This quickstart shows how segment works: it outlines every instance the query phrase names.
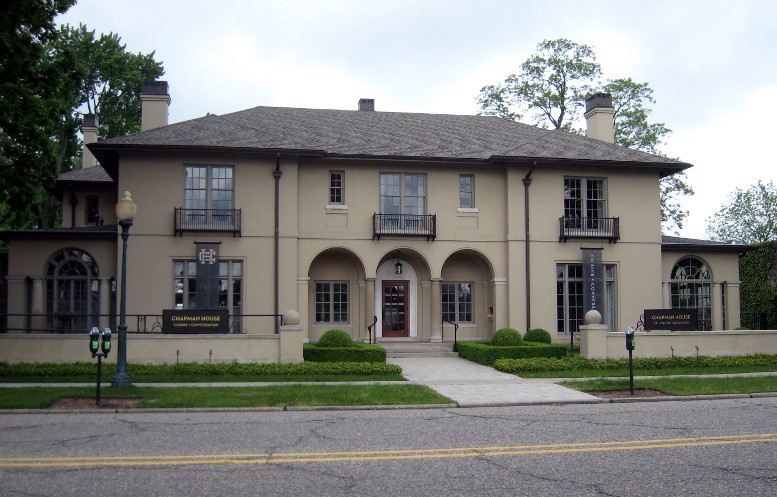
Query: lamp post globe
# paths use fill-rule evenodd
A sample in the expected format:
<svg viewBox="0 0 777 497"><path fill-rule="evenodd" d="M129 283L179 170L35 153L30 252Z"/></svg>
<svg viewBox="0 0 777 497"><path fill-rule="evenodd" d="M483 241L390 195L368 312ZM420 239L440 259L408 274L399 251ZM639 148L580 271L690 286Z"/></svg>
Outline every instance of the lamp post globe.
<svg viewBox="0 0 777 497"><path fill-rule="evenodd" d="M112 387L122 387L131 386L131 379L127 373L126 348L127 343L126 306L126 268L127 262L126 257L129 234L129 230L133 223L134 217L137 211L137 206L132 199L129 191L125 191L116 206L116 215L121 228L122 246L121 279L120 312L118 330L117 365L117 369L112 381Z"/></svg>

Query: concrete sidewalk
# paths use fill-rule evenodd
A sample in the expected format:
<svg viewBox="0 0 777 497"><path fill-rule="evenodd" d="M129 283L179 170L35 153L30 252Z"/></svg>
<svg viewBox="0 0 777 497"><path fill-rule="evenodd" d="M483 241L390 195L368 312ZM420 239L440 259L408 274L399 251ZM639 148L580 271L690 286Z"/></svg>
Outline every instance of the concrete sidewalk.
<svg viewBox="0 0 777 497"><path fill-rule="evenodd" d="M607 400L555 384L551 379L524 379L457 357L389 357L386 362L401 366L405 377L412 383L425 385L450 398L463 407L571 403L603 403Z"/></svg>

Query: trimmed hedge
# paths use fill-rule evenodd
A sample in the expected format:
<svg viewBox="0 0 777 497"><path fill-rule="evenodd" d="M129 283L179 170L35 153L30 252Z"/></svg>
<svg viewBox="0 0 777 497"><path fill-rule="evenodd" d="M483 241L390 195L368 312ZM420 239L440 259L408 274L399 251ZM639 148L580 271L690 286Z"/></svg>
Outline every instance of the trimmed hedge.
<svg viewBox="0 0 777 497"><path fill-rule="evenodd" d="M496 360L507 358L515 359L534 358L553 358L564 357L567 353L567 347L562 345L551 345L527 342L522 345L516 346L494 346L487 342L475 342L465 341L463 342L458 342L458 352L461 357L478 363L490 366L494 364Z"/></svg>
<svg viewBox="0 0 777 497"><path fill-rule="evenodd" d="M303 344L303 357L305 361L318 362L362 362L385 363L386 359L386 350L379 346L370 344L356 343L349 347L323 347L316 344Z"/></svg>
<svg viewBox="0 0 777 497"><path fill-rule="evenodd" d="M517 330L510 328L501 328L493 333L490 344L494 346L518 346L522 344L523 340L521 334Z"/></svg>
<svg viewBox="0 0 777 497"><path fill-rule="evenodd" d="M523 338L524 342L531 342L551 344L552 340L550 333L543 329L539 328L527 331Z"/></svg>
<svg viewBox="0 0 777 497"><path fill-rule="evenodd" d="M240 363L232 362L215 364L189 363L152 365L127 364L128 375L210 375L214 376L289 375L373 375L402 374L401 366L376 362L314 362L292 363ZM51 377L96 375L96 363L85 363L81 362L65 364L39 363L22 363L10 364L0 361L0 377L7 376ZM115 374L115 364L103 364L103 378Z"/></svg>
<svg viewBox="0 0 777 497"><path fill-rule="evenodd" d="M342 329L330 329L321 336L317 344L320 347L338 348L339 347L351 347L354 343L350 335Z"/></svg>
<svg viewBox="0 0 777 497"><path fill-rule="evenodd" d="M600 370L613 370L628 369L628 359L610 359L603 361L576 356L569 356L562 358L543 358L523 359L505 358L496 360L493 365L497 369L501 371L516 374L529 371L540 372L560 371L577 369ZM668 358L633 358L634 369L649 370L676 368L703 368L747 366L770 366L777 365L777 355L760 355L712 357L708 356L696 356Z"/></svg>

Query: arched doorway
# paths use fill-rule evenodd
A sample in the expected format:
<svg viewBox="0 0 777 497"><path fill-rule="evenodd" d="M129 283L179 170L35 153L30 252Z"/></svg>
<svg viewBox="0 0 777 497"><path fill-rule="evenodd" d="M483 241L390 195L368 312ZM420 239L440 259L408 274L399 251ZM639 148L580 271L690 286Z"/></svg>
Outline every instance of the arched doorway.
<svg viewBox="0 0 777 497"><path fill-rule="evenodd" d="M99 323L100 286L99 281L99 268L94 258L85 251L75 248L66 248L52 255L48 260L45 268L47 324L48 328L66 332L77 330L85 331Z"/></svg>

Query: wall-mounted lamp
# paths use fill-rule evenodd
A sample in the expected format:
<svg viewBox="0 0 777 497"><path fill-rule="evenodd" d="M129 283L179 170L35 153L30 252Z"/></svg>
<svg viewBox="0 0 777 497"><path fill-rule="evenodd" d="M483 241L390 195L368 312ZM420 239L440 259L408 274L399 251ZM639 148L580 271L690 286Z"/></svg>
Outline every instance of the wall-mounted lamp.
<svg viewBox="0 0 777 497"><path fill-rule="evenodd" d="M402 274L402 269L403 265L402 264L398 259L394 266L395 270L395 274L400 275L398 274Z"/></svg>

